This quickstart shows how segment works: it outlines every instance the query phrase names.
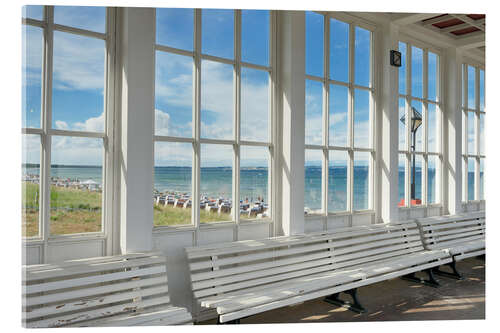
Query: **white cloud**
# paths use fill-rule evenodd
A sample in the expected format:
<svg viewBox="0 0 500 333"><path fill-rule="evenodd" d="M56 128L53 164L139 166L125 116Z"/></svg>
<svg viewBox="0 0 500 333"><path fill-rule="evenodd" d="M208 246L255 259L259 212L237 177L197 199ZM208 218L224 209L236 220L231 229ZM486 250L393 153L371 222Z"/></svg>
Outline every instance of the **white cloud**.
<svg viewBox="0 0 500 333"><path fill-rule="evenodd" d="M68 130L69 129L68 125L65 121L57 120L56 119L55 124L56 129L64 130Z"/></svg>
<svg viewBox="0 0 500 333"><path fill-rule="evenodd" d="M103 113L97 117L92 117L88 119L84 122L76 122L72 127L72 129L80 131L99 132L104 132L104 111Z"/></svg>
<svg viewBox="0 0 500 333"><path fill-rule="evenodd" d="M54 32L54 88L64 90L81 90L104 89L105 48L104 41L98 39L79 36L61 32Z"/></svg>
<svg viewBox="0 0 500 333"><path fill-rule="evenodd" d="M168 136L169 134L169 128L170 116L169 114L158 109L155 109L155 134L158 135Z"/></svg>

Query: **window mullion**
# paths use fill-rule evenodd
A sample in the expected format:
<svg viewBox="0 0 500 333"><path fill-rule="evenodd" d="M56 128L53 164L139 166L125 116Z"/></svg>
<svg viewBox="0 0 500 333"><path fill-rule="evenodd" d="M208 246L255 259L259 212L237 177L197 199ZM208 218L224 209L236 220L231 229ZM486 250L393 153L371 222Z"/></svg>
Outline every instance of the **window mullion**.
<svg viewBox="0 0 500 333"><path fill-rule="evenodd" d="M233 219L236 223L238 225L240 221L239 206L240 162L240 139L241 135L240 131L241 127L241 10L234 10L234 52L235 64L233 68L233 85L234 115L233 120L235 142L233 146L234 153L233 154L233 189L233 210Z"/></svg>
<svg viewBox="0 0 500 333"><path fill-rule="evenodd" d="M193 127L193 138L194 136L193 149L194 153L192 157L193 158L192 167L192 223L197 230L200 226L200 199L199 195L200 191L200 179L201 175L200 166L200 156L201 152L200 143L200 132L201 128L200 124L201 96L201 9L194 9L194 46L193 44L194 53L193 72L194 70L193 81L193 105L192 109ZM197 233L195 233L196 238Z"/></svg>
<svg viewBox="0 0 500 333"><path fill-rule="evenodd" d="M323 74L324 78L322 86L323 86L323 104L322 102L323 110L323 146L329 146L329 98L330 84L328 80L330 69L329 57L330 47L329 41L330 37L330 20L327 16L323 16L324 22L323 54L324 72ZM328 191L329 169L329 153L328 149L323 149L322 168L322 207L324 216L328 216Z"/></svg>
<svg viewBox="0 0 500 333"><path fill-rule="evenodd" d="M348 189L347 187L348 201L347 209L352 215L354 203L353 202L354 195L353 184L353 174L354 154L353 150L354 144L354 65L354 53L355 29L354 24L350 23L349 26L349 49L348 53L349 61L349 69L348 73L349 79L349 86L348 117L348 141L349 153L347 179L348 177ZM352 219L351 224L352 226Z"/></svg>
<svg viewBox="0 0 500 333"><path fill-rule="evenodd" d="M474 196L475 200L480 200L480 157L479 159L480 153L480 118L479 120L480 114L480 71L479 67L476 67L475 74L475 108L474 117L475 121L474 125L475 139L475 155L477 156L475 159L475 187Z"/></svg>
<svg viewBox="0 0 500 333"><path fill-rule="evenodd" d="M44 32L43 68L42 73L43 77L42 82L43 87L42 128L43 132L42 137L42 155L40 175L41 199L41 218L39 222L41 225L41 235L44 241L44 248L43 263L47 260L46 255L47 245L47 241L50 235L50 194L51 138L48 132L51 127L52 117L52 78L53 56L53 16L54 10L53 6L44 6L45 12L46 28Z"/></svg>
<svg viewBox="0 0 500 333"><path fill-rule="evenodd" d="M405 112L406 148L407 152L405 162L405 206L410 208L411 204L411 180L410 175L411 167L410 169L412 155L411 154L411 128L410 124L411 120L411 112L410 114L411 106L411 95L412 91L411 86L411 45L406 42L406 93Z"/></svg>

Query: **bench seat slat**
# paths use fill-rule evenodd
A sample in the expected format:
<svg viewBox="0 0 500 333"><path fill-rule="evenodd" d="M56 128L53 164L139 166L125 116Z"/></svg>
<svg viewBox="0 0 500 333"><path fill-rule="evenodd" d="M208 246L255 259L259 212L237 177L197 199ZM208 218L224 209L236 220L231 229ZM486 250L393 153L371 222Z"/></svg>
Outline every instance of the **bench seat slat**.
<svg viewBox="0 0 500 333"><path fill-rule="evenodd" d="M149 325L151 323L158 322L162 325L176 325L191 321L191 315L187 312L185 308L181 308L172 306L167 307L169 308L158 310L155 308L149 311L123 315L119 315L104 319L92 320L81 323L80 326L87 327L103 327L126 326L141 326L141 324Z"/></svg>
<svg viewBox="0 0 500 333"><path fill-rule="evenodd" d="M23 283L27 280L34 281L40 279L45 279L58 278L76 275L96 273L100 273L104 271L108 271L125 269L129 269L141 266L160 264L163 264L163 258L159 257L152 257L148 258L141 258L129 260L124 259L114 262L109 262L89 263L84 265L76 266L55 268L46 270L39 270L35 272L30 272L24 275Z"/></svg>
<svg viewBox="0 0 500 333"><path fill-rule="evenodd" d="M86 264L90 263L94 264L101 263L110 263L119 261L123 261L125 259L129 260L159 256L162 257L161 253L157 252L150 253L133 253L121 255L98 257L69 260L61 262L49 264L23 265L22 272L23 276L27 273L50 270L51 269L66 268L75 267Z"/></svg>

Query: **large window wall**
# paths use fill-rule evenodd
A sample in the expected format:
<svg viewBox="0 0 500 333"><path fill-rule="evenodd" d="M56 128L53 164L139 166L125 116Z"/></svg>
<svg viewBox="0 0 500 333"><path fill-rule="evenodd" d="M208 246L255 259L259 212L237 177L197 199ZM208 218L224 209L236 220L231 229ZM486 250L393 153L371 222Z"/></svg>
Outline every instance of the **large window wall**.
<svg viewBox="0 0 500 333"><path fill-rule="evenodd" d="M375 157L374 132L373 39L372 28L344 17L339 18L306 11L306 73L305 174L305 214L310 215L322 215L351 213L361 211L369 211L373 209L373 174Z"/></svg>
<svg viewBox="0 0 500 333"><path fill-rule="evenodd" d="M441 177L443 160L442 149L442 119L440 89L440 56L438 52L424 46L416 45L412 42L399 41L399 50L402 55L402 65L399 70L399 156L398 169L399 207L442 205L441 189L442 185Z"/></svg>
<svg viewBox="0 0 500 333"><path fill-rule="evenodd" d="M273 12L261 10L166 9L158 8L156 12L156 52L154 142L154 226L198 225L202 223L227 222L236 223L259 220L270 220L272 203L273 126L275 122L272 111L273 99L273 56L272 52L274 19Z"/></svg>
<svg viewBox="0 0 500 333"><path fill-rule="evenodd" d="M483 68L468 64L463 64L462 71L462 128L462 156L463 160L462 197L463 202L471 202L484 200L484 180L485 146L484 140L485 124L485 73Z"/></svg>
<svg viewBox="0 0 500 333"><path fill-rule="evenodd" d="M23 235L28 241L47 240L71 235L73 239L78 235L106 235L106 222L110 213L106 208L110 193L107 189L111 162L108 120L111 115L108 96L110 84L109 73L113 54L111 36L113 10L102 7L25 6L23 10L22 91L22 136L23 143L22 172L22 214Z"/></svg>

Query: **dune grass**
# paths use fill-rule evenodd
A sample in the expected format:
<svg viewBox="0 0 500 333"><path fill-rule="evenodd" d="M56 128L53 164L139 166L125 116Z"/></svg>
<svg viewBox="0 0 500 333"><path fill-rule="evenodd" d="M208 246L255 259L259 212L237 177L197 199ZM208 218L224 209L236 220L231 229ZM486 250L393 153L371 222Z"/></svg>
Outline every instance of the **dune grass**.
<svg viewBox="0 0 500 333"><path fill-rule="evenodd" d="M178 208L178 207L158 205L154 204L154 226L163 226L182 225L191 224L191 209ZM230 214L226 214L210 213L204 209L200 209L200 223L213 222L223 222L232 221L232 218Z"/></svg>
<svg viewBox="0 0 500 333"><path fill-rule="evenodd" d="M68 234L90 232L96 232L101 230L102 208L102 193L78 189L51 186L51 201L50 228L52 235ZM25 238L39 235L39 202L40 194L38 185L30 182L22 182L22 234ZM172 206L164 206L154 204L154 225L159 226L163 226L182 225L191 224L191 209L175 208ZM213 222L221 222L232 221L231 214L224 214L210 213L203 209L200 209L200 223Z"/></svg>
<svg viewBox="0 0 500 333"><path fill-rule="evenodd" d="M96 232L101 230L102 194L98 192L76 189L51 186L51 196L50 200L51 204L50 225L51 234L56 235L89 232ZM39 202L40 194L38 185L33 183L22 182L22 235L26 237L31 237L39 234Z"/></svg>

